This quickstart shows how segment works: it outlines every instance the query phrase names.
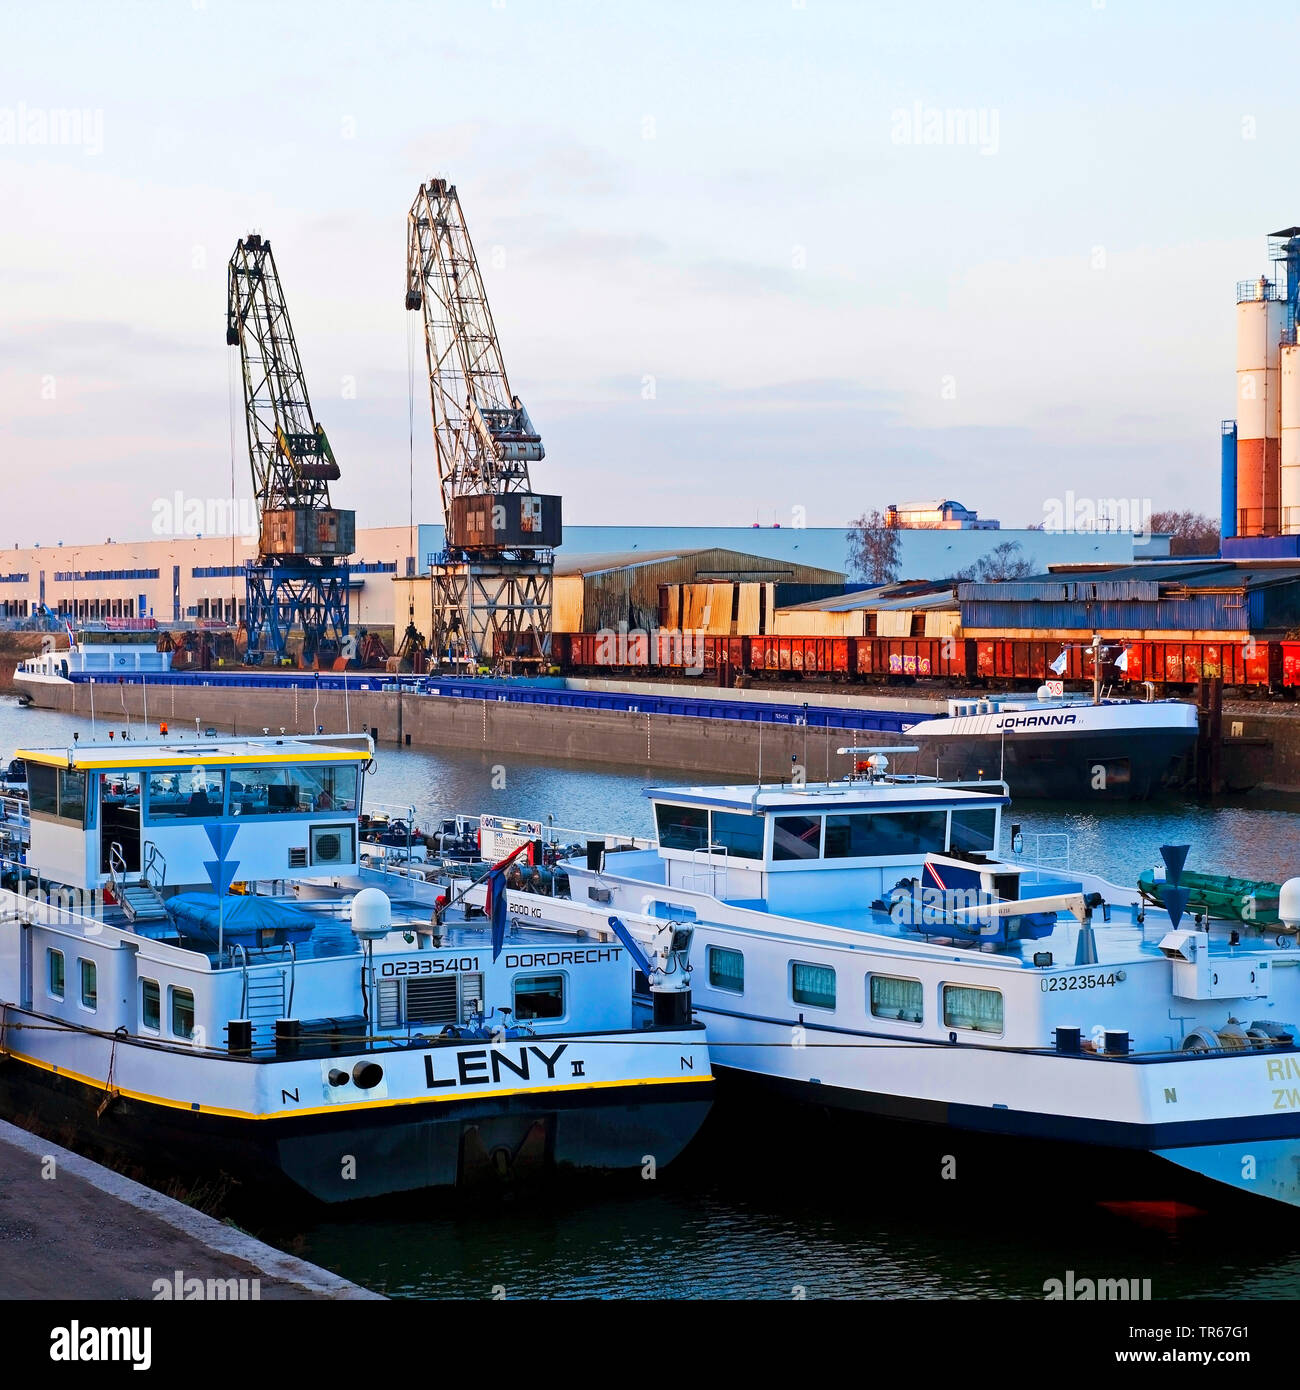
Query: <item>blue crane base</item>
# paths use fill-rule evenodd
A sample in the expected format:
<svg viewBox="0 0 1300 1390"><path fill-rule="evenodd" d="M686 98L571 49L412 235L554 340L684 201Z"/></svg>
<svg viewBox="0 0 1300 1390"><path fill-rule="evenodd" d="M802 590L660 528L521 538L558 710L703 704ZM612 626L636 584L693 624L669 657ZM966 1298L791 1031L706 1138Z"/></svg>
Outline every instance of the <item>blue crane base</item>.
<svg viewBox="0 0 1300 1390"><path fill-rule="evenodd" d="M336 657L349 655L349 571L346 565L325 567L289 564L274 564L247 568L246 599L247 663L280 665L288 654L288 639L294 630L302 631L302 664L309 667L320 661L332 664Z"/></svg>

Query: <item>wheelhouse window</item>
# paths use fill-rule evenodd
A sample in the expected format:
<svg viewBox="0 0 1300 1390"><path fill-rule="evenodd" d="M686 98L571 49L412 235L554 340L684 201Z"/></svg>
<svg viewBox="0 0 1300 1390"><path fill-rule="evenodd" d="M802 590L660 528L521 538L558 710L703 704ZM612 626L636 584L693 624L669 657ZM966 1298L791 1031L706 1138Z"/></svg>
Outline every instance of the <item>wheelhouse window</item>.
<svg viewBox="0 0 1300 1390"><path fill-rule="evenodd" d="M920 1024L923 1020L923 989L919 980L873 974L869 978L869 996L870 1012L875 1017Z"/></svg>
<svg viewBox="0 0 1300 1390"><path fill-rule="evenodd" d="M943 853L945 846L947 813L941 810L918 812L831 815L826 818L824 855L827 859L869 857L921 857L928 853Z"/></svg>
<svg viewBox="0 0 1300 1390"><path fill-rule="evenodd" d="M304 812L312 809L312 787L304 780L304 774L312 770L299 767L252 767L231 769L230 811L232 815L261 816Z"/></svg>
<svg viewBox="0 0 1300 1390"><path fill-rule="evenodd" d="M782 816L774 818L773 850L773 861L783 861L816 859L820 856L821 818L809 816Z"/></svg>
<svg viewBox="0 0 1300 1390"><path fill-rule="evenodd" d="M708 811L703 809L667 804L659 804L655 806L658 839L662 849L695 850L704 846L708 840Z"/></svg>
<svg viewBox="0 0 1300 1390"><path fill-rule="evenodd" d="M313 811L327 810L354 811L357 806L358 769L353 765L343 766L305 766L293 770L299 786L301 799L308 803L308 808Z"/></svg>
<svg viewBox="0 0 1300 1390"><path fill-rule="evenodd" d="M79 959L80 983L80 998L82 1006L93 1011L97 1008L97 967L95 962Z"/></svg>
<svg viewBox="0 0 1300 1390"><path fill-rule="evenodd" d="M833 968L808 963L791 962L791 992L794 1003L832 1010L836 1007L836 976Z"/></svg>
<svg viewBox="0 0 1300 1390"><path fill-rule="evenodd" d="M985 988L953 985L944 985L943 992L944 1022L947 1027L997 1033L1003 1032L1003 997L1000 991Z"/></svg>
<svg viewBox="0 0 1300 1390"><path fill-rule="evenodd" d="M33 763L29 766L28 781L29 809L34 814L58 815L58 786L56 769Z"/></svg>
<svg viewBox="0 0 1300 1390"><path fill-rule="evenodd" d="M714 811L712 817L712 842L724 848L730 857L759 860L763 858L764 817L745 814Z"/></svg>
<svg viewBox="0 0 1300 1390"><path fill-rule="evenodd" d="M47 968L48 992L51 997L60 1000L65 998L65 961L63 953L57 949L49 948L47 952Z"/></svg>
<svg viewBox="0 0 1300 1390"><path fill-rule="evenodd" d="M991 808L953 810L951 814L950 846L952 850L975 852L988 852L996 849L996 834L997 812Z"/></svg>
<svg viewBox="0 0 1300 1390"><path fill-rule="evenodd" d="M223 813L225 790L225 771L196 767L189 769L150 772L147 777L150 820L217 818Z"/></svg>
<svg viewBox="0 0 1300 1390"><path fill-rule="evenodd" d="M86 805L86 776L84 772L59 769L58 778L59 807L58 814L60 818L80 824L84 824Z"/></svg>
<svg viewBox="0 0 1300 1390"><path fill-rule="evenodd" d="M708 979L711 987L739 994L744 992L744 958L740 951L710 945L707 952L708 968Z"/></svg>
<svg viewBox="0 0 1300 1390"><path fill-rule="evenodd" d="M555 1019L562 1017L565 1011L564 1000L564 977L560 974L516 976L512 984L514 1015L517 1020Z"/></svg>
<svg viewBox="0 0 1300 1390"><path fill-rule="evenodd" d="M141 978L141 1021L143 1027L156 1031L161 1029L161 994L158 982L147 978Z"/></svg>
<svg viewBox="0 0 1300 1390"><path fill-rule="evenodd" d="M29 808L32 813L62 819L81 825L85 822L86 800L86 776L84 772L31 764L28 773Z"/></svg>
<svg viewBox="0 0 1300 1390"><path fill-rule="evenodd" d="M170 990L171 1008L171 1031L174 1036L185 1039L192 1039L194 1032L194 996L191 990L172 986Z"/></svg>

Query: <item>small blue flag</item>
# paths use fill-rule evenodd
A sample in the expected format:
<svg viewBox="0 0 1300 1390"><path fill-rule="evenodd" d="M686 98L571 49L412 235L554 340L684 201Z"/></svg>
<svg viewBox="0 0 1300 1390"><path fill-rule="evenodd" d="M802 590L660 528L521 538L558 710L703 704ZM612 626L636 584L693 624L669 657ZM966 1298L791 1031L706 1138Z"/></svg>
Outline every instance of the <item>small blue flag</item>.
<svg viewBox="0 0 1300 1390"><path fill-rule="evenodd" d="M486 906L491 925L492 958L495 963L503 947L506 929L508 924L508 905L504 870L492 869L487 876Z"/></svg>

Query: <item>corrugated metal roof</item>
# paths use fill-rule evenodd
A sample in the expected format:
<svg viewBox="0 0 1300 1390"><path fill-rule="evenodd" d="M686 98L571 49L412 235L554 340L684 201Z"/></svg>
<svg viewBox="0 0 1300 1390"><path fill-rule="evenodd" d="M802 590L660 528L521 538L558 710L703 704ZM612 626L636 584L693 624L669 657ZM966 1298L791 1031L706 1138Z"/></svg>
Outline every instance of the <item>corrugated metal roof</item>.
<svg viewBox="0 0 1300 1390"><path fill-rule="evenodd" d="M630 551L564 555L557 552L553 571L558 576L583 575L591 576L661 564L699 562L696 571L702 578L727 579L734 575L753 576L755 580L838 583L842 580L839 572L821 569L798 560L786 561L715 547L654 551Z"/></svg>
<svg viewBox="0 0 1300 1390"><path fill-rule="evenodd" d="M687 550L666 550L662 551L631 551L585 554L565 554L557 552L553 569L556 575L595 574L617 569L628 568L663 560L678 560L699 552Z"/></svg>
<svg viewBox="0 0 1300 1390"><path fill-rule="evenodd" d="M780 612L845 612L905 609L940 609L958 607L952 584L929 581L902 581L883 585L875 585L857 589L840 596L811 600L801 604L782 606Z"/></svg>
<svg viewBox="0 0 1300 1390"><path fill-rule="evenodd" d="M1154 601L1159 597L1160 585L1156 580L1117 579L1110 576L1079 581L1055 579L1046 582L1031 580L1014 580L998 582L963 583L958 586L958 596L962 602L1084 602L1103 599L1125 601Z"/></svg>
<svg viewBox="0 0 1300 1390"><path fill-rule="evenodd" d="M1168 561L1158 561L1108 569L1075 571L1058 567L1049 573L1011 581L960 584L957 596L964 602L990 603L1124 601L1148 602L1177 598L1180 593L1241 592L1300 582L1300 566L1261 566L1203 557L1190 557Z"/></svg>
<svg viewBox="0 0 1300 1390"><path fill-rule="evenodd" d="M823 612L842 613L863 611L932 610L958 609L959 605L955 595L949 590L942 593L888 598L867 594L857 593L835 598L821 599L777 609L780 612Z"/></svg>

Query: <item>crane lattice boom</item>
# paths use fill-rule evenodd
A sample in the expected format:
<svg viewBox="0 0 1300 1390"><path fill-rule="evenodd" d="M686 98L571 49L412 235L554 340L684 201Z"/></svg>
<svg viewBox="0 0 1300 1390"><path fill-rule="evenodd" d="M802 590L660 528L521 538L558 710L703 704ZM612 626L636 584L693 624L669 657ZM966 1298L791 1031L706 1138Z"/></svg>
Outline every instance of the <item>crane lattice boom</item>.
<svg viewBox="0 0 1300 1390"><path fill-rule="evenodd" d="M240 240L229 264L227 327L227 344L241 348L248 443L256 498L262 513L301 510L319 511L330 509L329 483L341 476L323 429L314 421L298 351L269 242L254 234Z"/></svg>
<svg viewBox="0 0 1300 1390"><path fill-rule="evenodd" d="M559 500L533 496L528 465L545 457L541 438L518 397L512 393L480 270L455 187L440 178L422 184L409 213L406 308L422 309L439 481L449 547L453 551L545 548L559 541ZM527 500L510 508L519 515L496 525L468 506L468 499L487 499L492 506L513 494Z"/></svg>
<svg viewBox="0 0 1300 1390"><path fill-rule="evenodd" d="M291 630L301 630L304 665L343 653L349 634L348 558L355 544L355 512L332 507L328 485L341 475L324 431L314 418L287 307L269 242L253 233L239 241L229 263L226 343L240 348L248 446L260 524L257 564L246 566L248 661L285 658Z"/></svg>

